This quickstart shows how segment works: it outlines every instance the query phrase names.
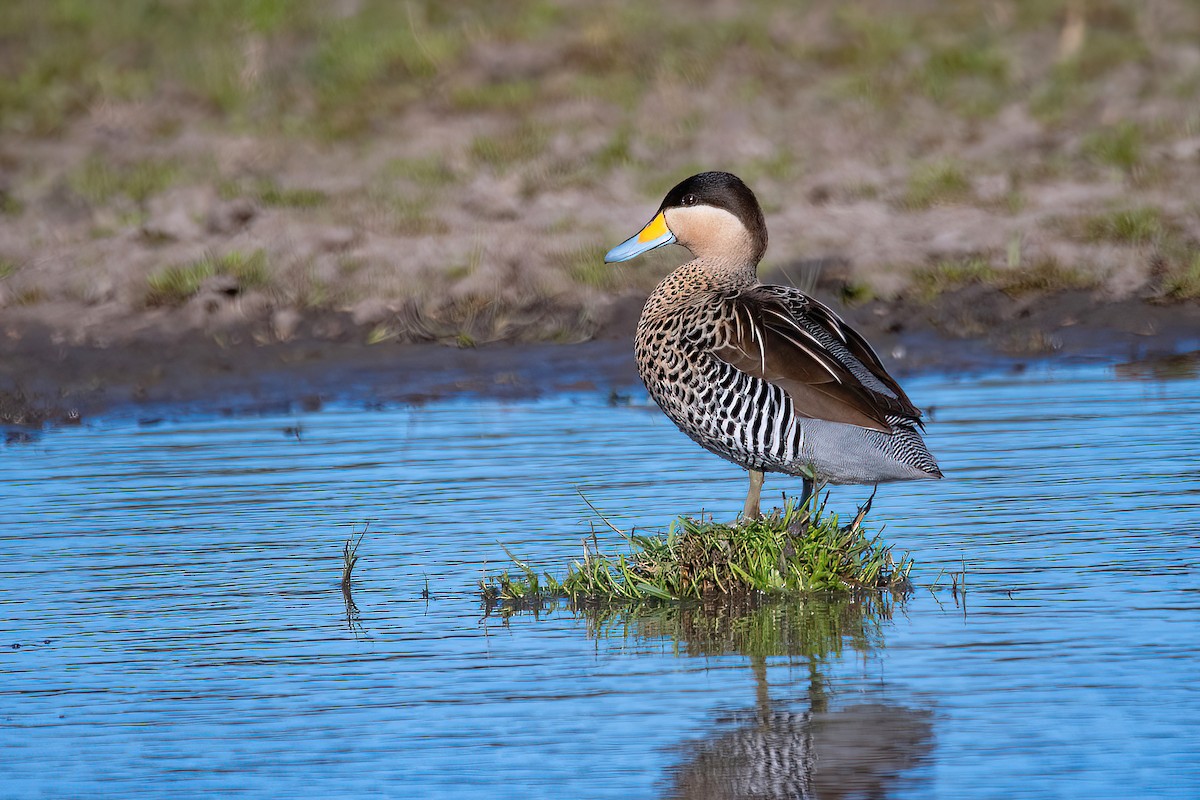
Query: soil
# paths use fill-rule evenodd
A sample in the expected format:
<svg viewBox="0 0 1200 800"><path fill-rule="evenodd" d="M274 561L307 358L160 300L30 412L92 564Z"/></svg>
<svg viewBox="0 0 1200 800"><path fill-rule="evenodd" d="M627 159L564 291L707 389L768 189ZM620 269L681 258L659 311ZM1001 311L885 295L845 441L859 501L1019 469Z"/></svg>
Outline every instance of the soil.
<svg viewBox="0 0 1200 800"><path fill-rule="evenodd" d="M27 327L21 336L0 338L0 421L18 438L21 430L51 424L75 424L95 415L132 417L149 420L193 414L311 410L336 400L370 404L419 403L459 396L519 398L560 391L604 391L617 403L637 381L630 345L642 298L627 294L611 306L594 339L577 344L494 344L472 347L386 342L367 346L348 314L331 314L305 321L290 341L257 343L253 324L220 338L191 335L136 337L105 347L65 343L48 328ZM1013 299L980 286L948 293L927 304L873 302L838 310L872 342L891 371L900 376L933 371L969 374L994 369L1019 369L1047 358L1145 362L1200 350L1200 307L1194 304L1156 305L1135 299L1097 304L1087 291ZM345 331L339 338L326 335L334 327Z"/></svg>

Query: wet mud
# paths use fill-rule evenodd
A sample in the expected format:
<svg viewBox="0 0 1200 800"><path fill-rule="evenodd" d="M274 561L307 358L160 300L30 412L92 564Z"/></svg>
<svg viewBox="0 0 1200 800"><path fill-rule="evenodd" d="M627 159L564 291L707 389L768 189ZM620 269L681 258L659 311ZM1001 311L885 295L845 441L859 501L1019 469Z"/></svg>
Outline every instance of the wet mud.
<svg viewBox="0 0 1200 800"><path fill-rule="evenodd" d="M630 346L642 298L628 295L615 304L593 340L572 344L496 344L461 348L434 343L365 343L366 333L331 314L305 322L290 341L264 343L254 323L218 336L191 332L176 336L151 330L102 347L73 345L56 340L51 330L29 326L0 340L0 423L10 426L70 424L103 412L154 418L195 412L224 413L318 407L327 402L351 399L368 403L416 403L459 395L525 397L565 390L598 390L619 393L638 383ZM932 371L965 372L1022 366L1048 359L1103 359L1118 362L1152 361L1200 349L1200 303L1162 305L1136 299L1100 303L1087 291L1012 298L984 287L968 287L927 302L898 301L834 307L872 342L889 368L898 375ZM331 329L343 331L337 338L320 334Z"/></svg>

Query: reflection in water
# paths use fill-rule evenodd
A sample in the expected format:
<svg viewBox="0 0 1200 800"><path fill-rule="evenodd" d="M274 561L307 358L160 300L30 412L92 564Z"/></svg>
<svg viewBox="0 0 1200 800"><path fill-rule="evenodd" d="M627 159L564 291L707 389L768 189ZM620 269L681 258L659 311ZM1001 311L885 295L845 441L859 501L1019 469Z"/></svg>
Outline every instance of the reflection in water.
<svg viewBox="0 0 1200 800"><path fill-rule="evenodd" d="M895 601L890 595L864 593L857 595L832 595L790 600L755 598L712 599L698 604L658 604L582 610L592 636L664 640L674 643L679 655L706 656L733 654L757 657L776 656L800 656L819 661L840 655L846 646L863 654L882 646L882 624L891 618Z"/></svg>
<svg viewBox="0 0 1200 800"><path fill-rule="evenodd" d="M832 798L886 798L911 769L928 756L932 749L931 712L895 704L861 704L830 712L794 712L772 707L768 700L752 711L722 717L707 737L680 747L690 756L674 772L670 798L796 798L828 800ZM912 789L912 781L905 781L905 788Z"/></svg>
<svg viewBox="0 0 1200 800"><path fill-rule="evenodd" d="M361 614L357 605L353 599L351 588L349 584L345 583L341 585L345 614L345 621L347 629L351 631L356 639L366 635L366 631L362 623Z"/></svg>
<svg viewBox="0 0 1200 800"><path fill-rule="evenodd" d="M1114 371L1118 378L1130 380L1180 380L1193 379L1200 375L1200 351L1190 352L1128 362L1115 365Z"/></svg>
<svg viewBox="0 0 1200 800"><path fill-rule="evenodd" d="M823 668L838 661L846 646L863 656L883 646L882 626L891 618L895 602L891 597L865 595L768 601L748 599L690 605L659 604L614 608L576 607L571 610L586 619L590 635L601 639L626 638L672 642L677 655L713 657L734 654L748 656L754 676L755 701L752 707L719 713L705 734L674 747L679 763L670 770L670 798L884 798L933 750L931 712L886 701L839 707L829 695ZM792 701L772 700L768 687L768 657L802 658L808 665L807 709Z"/></svg>

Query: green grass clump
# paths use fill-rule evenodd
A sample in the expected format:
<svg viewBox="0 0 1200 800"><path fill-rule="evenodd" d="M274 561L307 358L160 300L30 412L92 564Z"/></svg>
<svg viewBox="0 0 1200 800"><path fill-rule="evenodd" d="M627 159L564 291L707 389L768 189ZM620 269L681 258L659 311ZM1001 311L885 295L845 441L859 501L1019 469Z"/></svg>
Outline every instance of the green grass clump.
<svg viewBox="0 0 1200 800"><path fill-rule="evenodd" d="M97 156L91 156L68 176L68 183L77 194L95 204L103 204L117 197L125 197L140 205L151 197L172 185L179 174L179 167L172 162L152 159L147 159L134 164L122 165Z"/></svg>
<svg viewBox="0 0 1200 800"><path fill-rule="evenodd" d="M244 290L251 289L263 288L268 284L270 275L265 251L259 249L248 255L235 251L229 253L217 259L218 274L228 274L236 279L240 288Z"/></svg>
<svg viewBox="0 0 1200 800"><path fill-rule="evenodd" d="M323 19L315 50L307 59L306 72L314 91L319 129L328 139L366 134L373 124L388 113L415 101L461 54L469 41L459 10L444 10L428 3L375 3L369 3L338 19Z"/></svg>
<svg viewBox="0 0 1200 800"><path fill-rule="evenodd" d="M210 256L187 264L170 266L148 278L144 301L147 306L166 306L181 305L198 293L206 280L217 275L227 275L235 279L239 291L265 287L269 281L269 272L266 255L263 250L258 250L248 256L236 251L220 256Z"/></svg>
<svg viewBox="0 0 1200 800"><path fill-rule="evenodd" d="M972 284L989 283L994 280L997 270L981 257L957 261L942 261L932 266L918 269L911 275L911 283L917 295L923 300L928 301L946 292L956 290Z"/></svg>
<svg viewBox="0 0 1200 800"><path fill-rule="evenodd" d="M970 197L970 183L964 167L955 161L948 159L919 166L910 175L906 191L901 202L902 207L913 210L923 210L941 204L962 202Z"/></svg>
<svg viewBox="0 0 1200 800"><path fill-rule="evenodd" d="M1002 104L1006 97L1010 69L1007 57L995 46L981 45L976 42L964 42L935 49L926 61L919 78L921 87L930 98L943 105L960 111L970 117L983 117L994 113Z"/></svg>
<svg viewBox="0 0 1200 800"><path fill-rule="evenodd" d="M25 206L21 200L2 188L0 188L0 215L16 217L20 215L24 210Z"/></svg>
<svg viewBox="0 0 1200 800"><path fill-rule="evenodd" d="M624 283L623 273L619 265L607 264L603 261L607 248L603 245L580 246L564 253L559 257L572 279L587 286L607 290L616 289Z"/></svg>
<svg viewBox="0 0 1200 800"><path fill-rule="evenodd" d="M911 19L902 15L878 15L848 4L839 6L832 21L832 42L825 44L815 43L812 55L817 63L826 67L872 69L895 63L912 44L916 34Z"/></svg>
<svg viewBox="0 0 1200 800"><path fill-rule="evenodd" d="M1159 209L1147 206L1133 208L1115 211L1091 217L1084 221L1087 238L1092 241L1104 241L1128 244L1144 244L1149 243L1160 237L1168 228Z"/></svg>
<svg viewBox="0 0 1200 800"><path fill-rule="evenodd" d="M972 285L980 284L995 288L1010 296L1018 296L1032 292L1047 293L1077 289L1094 288L1099 281L1096 277L1076 269L1064 266L1052 259L1045 259L1029 264L1012 264L1005 269L995 267L981 257L957 261L944 261L930 267L919 269L912 274L911 282L918 299L928 302L947 292L954 291Z"/></svg>
<svg viewBox="0 0 1200 800"><path fill-rule="evenodd" d="M1164 276L1162 291L1165 297L1177 300L1184 300L1200 298L1200 251L1196 251L1191 254L1190 262L1178 269L1170 272Z"/></svg>
<svg viewBox="0 0 1200 800"><path fill-rule="evenodd" d="M250 182L239 180L223 181L219 186L219 191L222 198L227 200L242 197L250 197L265 206L283 208L312 209L326 205L330 199L329 195L320 190L312 188L284 187L271 178L261 178Z"/></svg>
<svg viewBox="0 0 1200 800"><path fill-rule="evenodd" d="M528 161L540 155L545 149L547 138L544 130L530 123L524 123L508 133L496 136L479 136L471 144L471 154L475 160L500 172L519 163Z"/></svg>
<svg viewBox="0 0 1200 800"><path fill-rule="evenodd" d="M512 603L539 603L555 598L592 601L701 598L705 597L833 591L882 590L907 591L911 560L903 557L897 562L878 536L868 536L861 524L870 505L869 501L849 524L841 525L836 514L822 515L821 510L789 502L762 519L726 524L687 518L676 520L665 535L628 535L629 552L612 556L585 548L584 560L572 562L564 579L541 573L513 556L519 573L504 572L480 582L484 600Z"/></svg>
<svg viewBox="0 0 1200 800"><path fill-rule="evenodd" d="M383 170L383 175L386 180L409 180L425 188L439 188L453 183L456 178L455 172L442 155L430 155L425 157L395 158L388 161Z"/></svg>
<svg viewBox="0 0 1200 800"><path fill-rule="evenodd" d="M434 215L431 210L428 196L408 196L406 197L392 197L389 202L392 212L389 227L394 233L404 236L438 235L447 233L450 229L449 224Z"/></svg>
<svg viewBox="0 0 1200 800"><path fill-rule="evenodd" d="M166 306L181 305L198 292L204 281L216 274L215 268L211 259L204 259L184 265L172 265L147 278L147 289L144 301L147 306Z"/></svg>
<svg viewBox="0 0 1200 800"><path fill-rule="evenodd" d="M1128 174L1132 174L1142 163L1144 156L1143 136L1140 128L1132 122L1126 122L1088 135L1083 141L1083 152L1088 158L1102 165L1114 167Z"/></svg>
<svg viewBox="0 0 1200 800"><path fill-rule="evenodd" d="M327 194L320 190L309 188L289 188L283 187L271 181L264 181L259 184L256 193L258 199L266 206L307 209L319 207L326 204L329 199Z"/></svg>
<svg viewBox="0 0 1200 800"><path fill-rule="evenodd" d="M460 111L508 111L528 109L538 97L539 84L535 81L522 79L517 80L462 86L451 91L450 96L453 106Z"/></svg>
<svg viewBox="0 0 1200 800"><path fill-rule="evenodd" d="M1010 296L1016 296L1032 293L1044 294L1069 290L1094 288L1099 282L1098 277L1074 268L1061 265L1055 259L1047 258L1028 265L1024 265L998 273L997 284L1001 291Z"/></svg>

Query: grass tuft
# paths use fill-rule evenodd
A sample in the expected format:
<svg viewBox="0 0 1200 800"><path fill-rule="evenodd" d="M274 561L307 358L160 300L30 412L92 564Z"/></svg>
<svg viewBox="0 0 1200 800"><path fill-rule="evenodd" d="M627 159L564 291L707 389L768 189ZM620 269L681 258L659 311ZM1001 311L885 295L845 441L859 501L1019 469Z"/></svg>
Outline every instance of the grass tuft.
<svg viewBox="0 0 1200 800"><path fill-rule="evenodd" d="M697 599L706 597L834 591L887 590L906 593L910 587L908 576L912 563L906 556L897 562L878 536L870 537L861 526L871 502L862 507L851 522L843 525L836 514L822 515L822 509L789 502L762 519L726 524L683 517L675 521L665 535L628 535L629 553L606 555L585 543L584 560L573 562L562 580L537 570L508 552L518 570L482 579L480 587L484 601L521 605L542 603L557 598L584 601Z"/></svg>
<svg viewBox="0 0 1200 800"><path fill-rule="evenodd" d="M1088 158L1102 165L1114 167L1127 174L1133 174L1141 164L1144 158L1143 136L1139 127L1131 122L1126 122L1088 135L1083 141L1083 152Z"/></svg>
<svg viewBox="0 0 1200 800"><path fill-rule="evenodd" d="M123 196L140 205L154 195L171 186L178 179L179 169L174 162L148 159L129 165L118 165L98 156L92 156L68 175L68 183L77 194L94 204L104 204L117 197Z"/></svg>
<svg viewBox="0 0 1200 800"><path fill-rule="evenodd" d="M479 136L471 144L471 154L476 161L499 171L504 171L516 164L529 161L543 153L547 143L546 131L527 121L513 130L497 136Z"/></svg>
<svg viewBox="0 0 1200 800"><path fill-rule="evenodd" d="M455 172L443 156L437 155L430 155L425 157L395 158L388 161L383 170L383 177L388 180L400 179L412 181L424 188L439 188L453 183L456 178Z"/></svg>
<svg viewBox="0 0 1200 800"><path fill-rule="evenodd" d="M475 84L455 88L450 93L450 101L454 108L461 111L511 111L528 109L538 97L539 83L531 80L522 79L495 83Z"/></svg>
<svg viewBox="0 0 1200 800"><path fill-rule="evenodd" d="M625 283L624 275L619 266L605 263L603 259L608 247L602 245L585 245L565 252L556 260L561 260L572 279L584 285L605 290L613 290Z"/></svg>
<svg viewBox="0 0 1200 800"><path fill-rule="evenodd" d="M1032 293L1047 294L1070 290L1095 288L1099 283L1098 275L1090 275L1072 267L1064 266L1052 258L1048 258L998 273L997 287L1009 296L1016 296Z"/></svg>
<svg viewBox="0 0 1200 800"><path fill-rule="evenodd" d="M942 261L932 266L921 268L913 272L911 279L915 292L922 300L929 301L946 292L960 289L966 286L979 283L991 283L998 271L982 258L972 258L958 261Z"/></svg>
<svg viewBox="0 0 1200 800"><path fill-rule="evenodd" d="M1180 269L1170 272L1164 276L1162 291L1165 297L1177 300L1187 300L1200 298L1200 250L1192 253L1189 262Z"/></svg>
<svg viewBox="0 0 1200 800"><path fill-rule="evenodd" d="M924 210L937 205L962 202L970 197L970 182L963 166L955 161L948 159L918 166L910 175L906 191L901 202L902 207L912 210Z"/></svg>
<svg viewBox="0 0 1200 800"><path fill-rule="evenodd" d="M264 206L281 208L312 209L326 205L331 200L324 191L312 188L284 187L271 178L260 178L252 181L238 180L223 181L219 187L219 192L223 199L231 199L239 197L251 197Z"/></svg>
<svg viewBox="0 0 1200 800"><path fill-rule="evenodd" d="M166 306L181 305L199 292L206 280L219 275L233 277L238 292L265 287L269 283L270 277L265 251L260 249L247 256L237 251L230 252L222 256L210 256L187 264L170 266L148 278L144 301L147 306Z"/></svg>
<svg viewBox="0 0 1200 800"><path fill-rule="evenodd" d="M972 42L966 42L955 45L938 48L931 53L921 72L920 81L922 88L929 97L945 106L959 110L969 117L984 117L993 114L1002 104L1008 84L1010 68L1006 56L996 48Z"/></svg>
<svg viewBox="0 0 1200 800"><path fill-rule="evenodd" d="M916 298L928 303L944 293L979 284L994 288L1012 297L1036 292L1046 294L1069 290L1095 288L1099 279L1074 268L1064 266L1052 259L1044 259L1028 264L1015 263L1004 269L995 267L983 258L972 258L959 261L943 261L933 266L916 270L911 278Z"/></svg>
<svg viewBox="0 0 1200 800"><path fill-rule="evenodd" d="M289 188L283 187L271 181L263 180L259 185L256 192L258 198L265 206L310 209L325 205L329 199L327 194L321 190L309 188Z"/></svg>
<svg viewBox="0 0 1200 800"><path fill-rule="evenodd" d="M1099 242L1103 241L1138 245L1150 243L1160 237L1167 228L1160 210L1154 207L1144 206L1093 216L1085 220L1085 229L1088 240Z"/></svg>

